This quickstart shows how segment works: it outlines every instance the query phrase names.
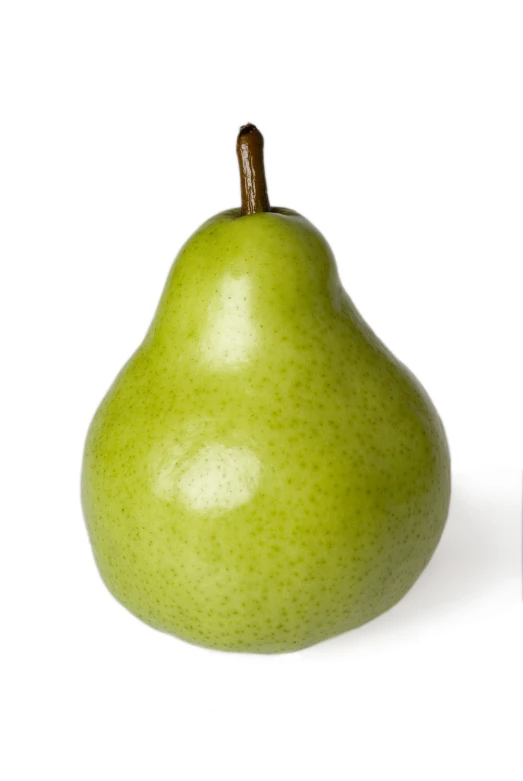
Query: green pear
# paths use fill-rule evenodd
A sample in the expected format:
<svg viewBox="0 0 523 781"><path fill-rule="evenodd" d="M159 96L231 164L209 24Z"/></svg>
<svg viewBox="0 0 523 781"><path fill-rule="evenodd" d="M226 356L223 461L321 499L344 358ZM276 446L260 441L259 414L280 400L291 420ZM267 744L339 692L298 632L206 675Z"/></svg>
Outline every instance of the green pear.
<svg viewBox="0 0 523 781"><path fill-rule="evenodd" d="M243 207L221 213L203 224L182 248L171 270L154 319L144 341L119 374L92 420L85 447L82 481L83 508L94 555L103 580L116 599L147 624L196 644L222 650L273 653L300 649L368 622L397 603L412 586L434 553L447 517L450 493L450 457L444 429L433 404L415 377L389 352L364 321L341 286L332 251L316 228L293 210L269 207L263 164L263 138L252 124L242 128L238 140Z"/></svg>

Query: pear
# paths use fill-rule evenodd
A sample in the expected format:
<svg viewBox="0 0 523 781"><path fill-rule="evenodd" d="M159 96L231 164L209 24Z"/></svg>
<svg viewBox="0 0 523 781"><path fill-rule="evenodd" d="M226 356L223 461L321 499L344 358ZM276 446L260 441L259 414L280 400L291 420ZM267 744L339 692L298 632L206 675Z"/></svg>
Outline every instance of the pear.
<svg viewBox="0 0 523 781"><path fill-rule="evenodd" d="M342 287L330 247L315 227L293 210L269 206L263 163L263 137L252 124L240 129L237 146L241 178L242 208L223 212L204 223L185 244L172 267L155 316L142 344L120 372L96 413L87 436L82 473L82 504L96 563L109 591L132 613L151 626L195 644L230 651L271 653L298 650L366 623L395 605L413 585L435 551L447 518L450 493L450 457L443 425L427 394L412 374L391 354L363 320Z"/></svg>

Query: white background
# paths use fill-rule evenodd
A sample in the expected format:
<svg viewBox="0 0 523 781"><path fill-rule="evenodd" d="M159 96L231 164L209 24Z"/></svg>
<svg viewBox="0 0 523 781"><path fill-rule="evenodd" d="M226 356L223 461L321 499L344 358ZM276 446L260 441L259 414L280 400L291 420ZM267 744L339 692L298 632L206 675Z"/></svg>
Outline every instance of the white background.
<svg viewBox="0 0 523 781"><path fill-rule="evenodd" d="M523 604L521 597L521 470L523 466L522 256L523 158L523 15L520 2L447 0L436 2L184 2L18 2L3 2L0 13L0 308L2 343L2 416L1 567L2 620L1 775L7 781L22 779L228 779L504 779L522 778ZM299 210L315 223L333 246L345 287L370 325L424 383L444 419L452 449L455 491L448 528L429 568L406 598L388 614L358 630L298 654L272 657L228 655L196 648L143 626L110 597L96 572L80 512L79 481L83 439L96 405L146 331L175 253L206 217L240 202L234 145L237 128L250 120L264 132L270 201Z"/></svg>

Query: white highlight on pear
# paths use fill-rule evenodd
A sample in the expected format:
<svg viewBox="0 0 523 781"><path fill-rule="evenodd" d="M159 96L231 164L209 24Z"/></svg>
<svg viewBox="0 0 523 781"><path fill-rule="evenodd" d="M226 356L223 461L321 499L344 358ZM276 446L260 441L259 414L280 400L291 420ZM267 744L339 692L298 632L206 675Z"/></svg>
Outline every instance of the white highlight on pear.
<svg viewBox="0 0 523 781"><path fill-rule="evenodd" d="M168 500L176 499L193 511L202 512L231 510L246 503L255 493L259 482L260 470L260 462L254 453L247 447L229 447L216 443L202 448L188 459L179 446L172 449L164 460L165 467L158 473L155 488L157 494Z"/></svg>
<svg viewBox="0 0 523 781"><path fill-rule="evenodd" d="M201 355L204 361L216 369L223 367L232 367L236 364L242 364L249 360L256 346L257 337L255 325L251 316L251 296L250 283L247 277L236 278L229 275L223 281L219 293L214 297L208 309L207 320L201 342Z"/></svg>

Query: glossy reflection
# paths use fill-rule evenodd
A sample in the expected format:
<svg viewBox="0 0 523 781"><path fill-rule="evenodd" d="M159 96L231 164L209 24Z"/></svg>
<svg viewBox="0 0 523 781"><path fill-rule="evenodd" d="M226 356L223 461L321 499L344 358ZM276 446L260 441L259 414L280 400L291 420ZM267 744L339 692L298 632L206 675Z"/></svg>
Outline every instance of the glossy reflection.
<svg viewBox="0 0 523 781"><path fill-rule="evenodd" d="M232 367L249 361L256 347L256 325L252 316L251 305L251 290L249 278L245 276L237 278L226 274L220 283L219 290L209 305L206 326L201 341L201 356L205 362L213 368Z"/></svg>
<svg viewBox="0 0 523 781"><path fill-rule="evenodd" d="M194 454L186 452L182 446L173 446L163 457L158 470L155 485L155 492L164 499L178 501L189 509L198 512L221 511L230 510L246 503L256 492L259 483L260 463L255 454L247 447L227 447L223 444L215 443L201 448Z"/></svg>

